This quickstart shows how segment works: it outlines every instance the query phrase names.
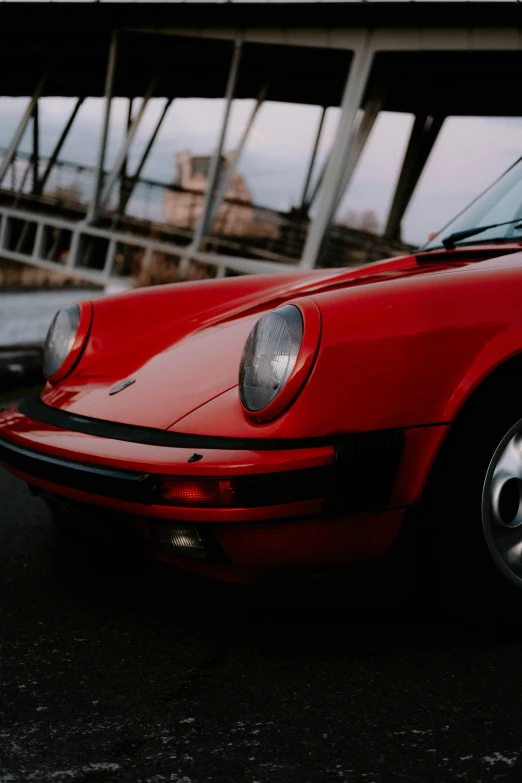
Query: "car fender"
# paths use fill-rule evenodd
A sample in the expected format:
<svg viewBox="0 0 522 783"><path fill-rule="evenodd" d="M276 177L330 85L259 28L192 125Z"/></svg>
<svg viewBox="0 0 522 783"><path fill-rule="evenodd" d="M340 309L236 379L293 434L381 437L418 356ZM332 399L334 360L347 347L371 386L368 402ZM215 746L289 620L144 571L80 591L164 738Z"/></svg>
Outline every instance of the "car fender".
<svg viewBox="0 0 522 783"><path fill-rule="evenodd" d="M276 421L260 424L247 420L239 403L237 389L229 391L204 405L176 423L173 429L193 432L232 433L239 436L309 437L394 428L418 427L451 422L473 388L495 368L522 348L522 311L519 294L522 289L522 267L440 271L429 275L405 277L374 285L350 287L312 295L321 312L322 330L319 352L308 381L291 406Z"/></svg>

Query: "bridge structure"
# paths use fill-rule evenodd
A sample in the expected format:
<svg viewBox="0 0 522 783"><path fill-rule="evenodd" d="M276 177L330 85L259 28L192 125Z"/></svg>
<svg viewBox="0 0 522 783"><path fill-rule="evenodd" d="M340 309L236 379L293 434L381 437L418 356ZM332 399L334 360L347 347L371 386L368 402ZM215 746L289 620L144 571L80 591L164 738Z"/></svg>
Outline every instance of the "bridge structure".
<svg viewBox="0 0 522 783"><path fill-rule="evenodd" d="M120 176L118 191L96 221L94 233L84 229L85 236L95 237L105 253L110 252L108 263L122 276L129 276L138 284L158 277L158 270L153 269L153 260L160 258L164 280L175 279L181 247L189 248L205 196L204 190L134 176ZM15 230L10 233L4 258L21 261L34 251L37 226L41 223L48 234L45 250L48 271L54 271L59 261L62 265L67 261L70 247L70 221L85 223L89 203L83 195L90 194L97 167L39 156L38 167L44 186L33 188L34 153L18 152L12 159L0 196L0 210L5 210ZM208 273L222 274L278 270L297 263L306 239L308 217L301 209L290 214L225 195L223 199L223 212L206 238L205 254L199 264ZM413 249L399 240L390 240L363 230L338 225L333 226L323 253L324 261L332 266L370 262ZM165 195L171 193L184 198L191 225L183 227L164 220ZM241 229L241 211L249 216L253 226L261 226L261 232L234 232L234 223ZM80 272L91 282L104 282L106 270L85 268ZM104 239L110 242L109 235L117 245L103 247ZM268 264L243 264L244 259ZM104 171L102 177L105 182L109 172ZM0 148L0 154L8 151Z"/></svg>
<svg viewBox="0 0 522 783"><path fill-rule="evenodd" d="M130 282L158 256L170 260L182 280L198 265L213 268L218 275L284 271L290 263L304 269L343 262L347 248L362 239L335 224L335 216L380 111L412 113L414 120L382 239L373 241L369 252L378 257L402 251L400 225L406 209L447 116L520 116L517 78L522 60L522 7L516 2L329 2L255 3L102 2L26 3L0 2L0 61L3 96L27 96L27 106L0 161L0 257L103 284L116 280ZM260 108L266 100L319 106L323 111L309 159L303 166L304 186L301 201L290 214L265 211L285 236L283 245L275 248L219 235L215 223ZM200 217L192 232L151 223L127 212L134 190L141 186L170 188L175 186L143 180L141 173L172 102L183 97L223 98L223 113L208 174L208 189L201 195ZM86 97L102 97L104 108L98 135L96 164L90 173L91 189L85 205L59 204L49 198L48 184L61 165L60 152ZM76 97L76 102L51 155L44 160L39 153L39 100L48 96ZM126 135L111 167L107 168L107 143L113 98L141 99L139 109L129 116ZM163 109L134 173L127 172L128 156L150 98L163 98ZM253 108L228 167L222 165L233 100L253 98ZM324 168L317 174L317 151L327 107L340 107L336 132ZM32 152L23 169L23 183L16 182L20 140L32 126Z"/></svg>

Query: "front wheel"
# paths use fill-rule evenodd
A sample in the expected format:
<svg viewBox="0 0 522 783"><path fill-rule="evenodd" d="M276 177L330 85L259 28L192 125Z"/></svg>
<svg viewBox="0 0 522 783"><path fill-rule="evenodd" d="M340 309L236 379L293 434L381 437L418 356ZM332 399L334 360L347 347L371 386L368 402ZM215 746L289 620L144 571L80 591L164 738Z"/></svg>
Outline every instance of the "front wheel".
<svg viewBox="0 0 522 783"><path fill-rule="evenodd" d="M506 394L502 404L492 404L492 397L485 397L467 411L454 425L437 463L424 498L417 558L425 595L429 595L459 619L492 623L513 619L513 612L522 610L522 417L522 407L517 394ZM431 568L419 567L429 561Z"/></svg>
<svg viewBox="0 0 522 783"><path fill-rule="evenodd" d="M493 561L500 573L522 593L522 418L503 437L493 455L485 478L482 497L482 525L487 547Z"/></svg>

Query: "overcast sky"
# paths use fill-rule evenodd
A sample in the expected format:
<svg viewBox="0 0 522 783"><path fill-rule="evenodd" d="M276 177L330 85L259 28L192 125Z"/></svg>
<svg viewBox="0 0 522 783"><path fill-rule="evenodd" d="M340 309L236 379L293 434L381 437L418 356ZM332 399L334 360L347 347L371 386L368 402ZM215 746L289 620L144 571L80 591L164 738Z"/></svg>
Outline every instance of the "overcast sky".
<svg viewBox="0 0 522 783"><path fill-rule="evenodd" d="M429 233L441 227L522 154L522 119L451 118L446 121L402 225L404 240L422 244ZM298 202L320 114L320 108L267 102L260 110L239 167L250 188L256 203L284 210ZM339 211L373 209L384 224L413 119L410 115L381 113ZM142 176L167 181L172 180L175 151L188 149L197 154L208 154L215 145L223 104L221 100L179 99L173 103ZM94 164L101 122L102 100L90 98L83 104L60 158L88 164ZM50 153L75 100L47 98L40 101L41 153ZM6 146L28 100L0 98L0 145ZM108 160L113 158L123 137L128 103L124 98L113 101ZM137 160L163 106L163 100L151 100L131 152L131 160ZM226 147L233 150L252 108L252 100L234 101ZM338 109L328 109L317 165L318 172L332 142L338 117ZM30 135L28 131L20 149L30 150Z"/></svg>

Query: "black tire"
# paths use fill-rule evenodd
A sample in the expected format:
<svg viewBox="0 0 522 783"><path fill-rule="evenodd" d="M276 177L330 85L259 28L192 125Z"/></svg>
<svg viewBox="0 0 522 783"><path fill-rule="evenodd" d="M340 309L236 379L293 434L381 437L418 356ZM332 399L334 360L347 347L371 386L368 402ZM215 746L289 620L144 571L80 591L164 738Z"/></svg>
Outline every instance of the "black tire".
<svg viewBox="0 0 522 783"><path fill-rule="evenodd" d="M505 621L513 622L513 609L522 609L522 589L509 580L496 564L486 541L483 525L483 490L490 463L504 438L518 423L522 431L522 397L520 393L520 378L495 379L483 387L468 404L453 425L433 470L420 507L417 547L417 567L421 584L417 589L421 600L433 600L435 606L459 620L492 624Z"/></svg>

